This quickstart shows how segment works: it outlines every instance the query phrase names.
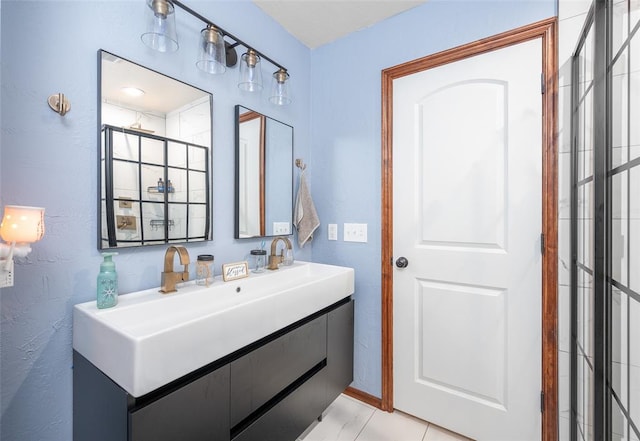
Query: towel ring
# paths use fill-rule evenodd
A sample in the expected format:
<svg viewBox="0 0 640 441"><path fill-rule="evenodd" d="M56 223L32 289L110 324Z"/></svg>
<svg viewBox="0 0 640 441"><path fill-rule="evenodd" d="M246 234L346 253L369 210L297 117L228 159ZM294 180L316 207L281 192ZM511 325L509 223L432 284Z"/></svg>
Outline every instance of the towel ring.
<svg viewBox="0 0 640 441"><path fill-rule="evenodd" d="M295 165L303 171L306 169L306 165L302 159L298 158L295 161Z"/></svg>

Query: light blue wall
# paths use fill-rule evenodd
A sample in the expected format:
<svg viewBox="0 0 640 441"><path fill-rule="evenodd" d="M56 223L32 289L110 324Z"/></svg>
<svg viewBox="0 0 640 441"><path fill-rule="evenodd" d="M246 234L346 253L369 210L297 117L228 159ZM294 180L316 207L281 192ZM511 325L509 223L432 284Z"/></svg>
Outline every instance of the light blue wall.
<svg viewBox="0 0 640 441"><path fill-rule="evenodd" d="M214 242L187 246L192 257L207 250L216 256L216 265L242 259L259 241L238 241L233 239L234 105L241 104L295 127L296 157L309 157L310 125L310 51L248 1L189 1L189 5L290 69L293 104L281 110L267 103L272 65L264 64L265 91L260 99L237 91L237 68L220 77L212 77L196 70L197 38L203 25L179 10L177 27L182 47L176 54L157 54L139 42L144 26L145 1L2 1L1 18L1 101L0 204L46 206L46 236L32 247L34 251L16 267L16 285L0 292L0 353L1 405L0 438L4 441L70 441L72 416L72 305L95 299L95 279L101 258L96 248L97 140L97 51L101 48L214 93L213 153L214 217ZM121 293L159 286L165 246L156 248L122 251L117 258ZM47 107L47 96L62 91L71 101L71 112L62 118ZM307 248L296 253L297 258L311 260L311 250Z"/></svg>
<svg viewBox="0 0 640 441"><path fill-rule="evenodd" d="M354 267L356 276L356 297L355 387L379 397L381 393L381 145L381 70L414 59L556 15L555 0L521 1L433 1L315 50L312 54L312 151L309 169L317 208L322 222L321 231L314 240L313 260ZM342 242L343 226L345 222L368 223L368 244ZM327 241L327 223L337 223L339 227L338 241Z"/></svg>

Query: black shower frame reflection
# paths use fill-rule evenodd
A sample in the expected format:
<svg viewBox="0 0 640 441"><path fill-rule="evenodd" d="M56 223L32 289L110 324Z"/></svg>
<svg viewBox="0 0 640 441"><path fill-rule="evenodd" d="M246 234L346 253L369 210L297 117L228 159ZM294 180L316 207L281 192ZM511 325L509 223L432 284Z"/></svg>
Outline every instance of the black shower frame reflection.
<svg viewBox="0 0 640 441"><path fill-rule="evenodd" d="M103 148L100 171L104 194L101 194L100 205L104 204L106 215L107 238L103 237L103 229L99 228L99 241L98 245L99 249L133 246L189 242L209 240L210 236L210 203L209 184L210 180L209 159L209 151L208 147L128 129L103 124L102 133ZM166 191L162 192L164 198L161 202L145 197L145 193L148 189L143 182L142 175L143 166L149 166L162 167L163 171L162 179L166 184L170 180L169 169L184 171L186 178L185 201L169 201L170 192ZM130 240L117 238L116 214L113 204L122 201L137 203L139 207L137 215L140 222L139 234L141 239ZM134 200L116 197L114 193L114 176L113 167L114 161L134 164L137 168L137 176L138 198ZM164 234L162 239L146 239L144 225L145 219L143 207L144 203L157 203L163 205L164 217L163 227ZM137 160L114 158L113 149L113 132L137 137ZM153 163L142 161L142 138L150 139L162 142L163 146L162 163ZM170 235L171 223L169 209L172 206L185 205L185 220L184 235ZM191 173L203 173L205 185L205 202L192 201L190 195ZM205 206L204 230L200 233L190 235L190 206ZM170 164L167 162L169 143L184 146L186 150L185 155L186 163L184 167ZM201 150L204 157L204 170L190 167L190 156L187 151L191 148ZM103 222L102 217L99 222Z"/></svg>

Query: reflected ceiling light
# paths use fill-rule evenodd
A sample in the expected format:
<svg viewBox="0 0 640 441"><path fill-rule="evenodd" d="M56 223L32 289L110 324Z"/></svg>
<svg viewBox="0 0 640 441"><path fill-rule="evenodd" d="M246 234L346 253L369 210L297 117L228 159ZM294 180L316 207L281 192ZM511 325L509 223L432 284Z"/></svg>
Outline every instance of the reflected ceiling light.
<svg viewBox="0 0 640 441"><path fill-rule="evenodd" d="M201 31L198 60L195 65L203 71L212 74L223 74L226 70L226 50L223 35L215 26L209 24L206 28Z"/></svg>
<svg viewBox="0 0 640 441"><path fill-rule="evenodd" d="M281 68L279 70L273 73L271 92L269 99L270 102L277 105L287 105L291 103L291 99L288 85L289 75L285 69Z"/></svg>
<svg viewBox="0 0 640 441"><path fill-rule="evenodd" d="M124 93L130 96L137 97L141 96L145 94L145 91L139 88L135 87L122 87L121 90Z"/></svg>
<svg viewBox="0 0 640 441"><path fill-rule="evenodd" d="M262 77L260 61L260 57L256 51L252 49L248 49L248 51L242 55L240 67L240 79L238 85L238 87L242 90L250 92L258 92L262 90Z"/></svg>
<svg viewBox="0 0 640 441"><path fill-rule="evenodd" d="M175 21L175 11L173 3L169 0L147 0L147 30L141 36L143 43L153 49L160 52L175 52L178 48L178 42Z"/></svg>

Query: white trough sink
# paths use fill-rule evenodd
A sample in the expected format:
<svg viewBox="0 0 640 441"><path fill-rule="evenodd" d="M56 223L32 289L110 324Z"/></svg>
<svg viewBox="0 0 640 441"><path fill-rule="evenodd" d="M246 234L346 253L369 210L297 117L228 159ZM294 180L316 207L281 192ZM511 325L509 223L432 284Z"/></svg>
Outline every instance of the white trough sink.
<svg viewBox="0 0 640 441"><path fill-rule="evenodd" d="M191 282L178 286L178 292L167 294L159 293L157 288L119 296L119 304L114 308L99 310L95 301L75 305L73 316L73 348L80 353L131 395L139 397L326 307L354 293L354 270L351 268L304 262L296 262L288 267L282 266L276 271L266 271L237 281L223 282L219 278L208 288L195 285Z"/></svg>

